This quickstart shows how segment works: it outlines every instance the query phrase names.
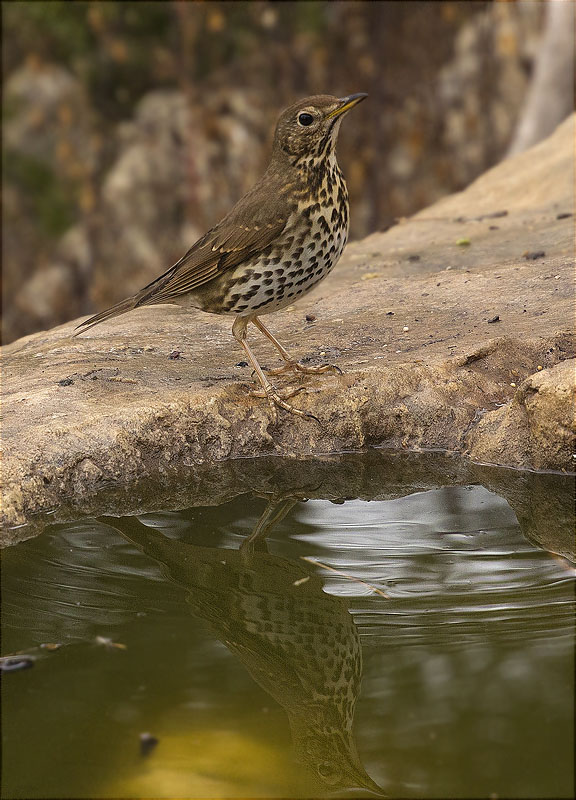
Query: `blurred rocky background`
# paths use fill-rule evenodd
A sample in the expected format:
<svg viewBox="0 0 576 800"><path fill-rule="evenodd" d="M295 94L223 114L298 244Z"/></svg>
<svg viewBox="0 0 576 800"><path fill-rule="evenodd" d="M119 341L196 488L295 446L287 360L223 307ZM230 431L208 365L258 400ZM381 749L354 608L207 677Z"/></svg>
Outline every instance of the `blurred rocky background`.
<svg viewBox="0 0 576 800"><path fill-rule="evenodd" d="M3 287L5 341L100 309L138 289L170 265L247 190L266 166L275 118L282 108L306 94L367 92L371 95L341 132L339 152L351 193L353 239L383 229L447 193L460 189L508 153L525 148L551 130L572 108L571 0L499 2L190 2L167 0L163 2L36 0L3 4L4 130L3 142L4 188Z"/></svg>

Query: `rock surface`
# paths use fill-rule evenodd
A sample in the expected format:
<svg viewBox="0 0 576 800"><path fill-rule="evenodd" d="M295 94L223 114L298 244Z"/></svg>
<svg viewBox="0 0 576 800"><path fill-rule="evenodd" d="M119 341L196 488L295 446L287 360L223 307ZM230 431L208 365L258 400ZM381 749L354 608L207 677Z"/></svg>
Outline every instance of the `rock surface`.
<svg viewBox="0 0 576 800"><path fill-rule="evenodd" d="M295 404L315 414L322 424L283 414L277 427L271 424L268 405L246 393L251 374L230 335L231 320L165 306L142 308L71 339L74 322L21 339L5 348L4 414L4 520L9 525L23 524L35 514L60 505L68 498L89 504L109 484L133 485L144 477L158 479L182 467L248 456L277 455L300 457L353 450L373 445L412 449L440 449L464 454L473 460L515 467L570 471L572 467L574 360L572 326L574 243L573 150L574 116L544 142L490 170L465 191L445 199L385 233L375 234L349 247L332 277L291 310L268 318L273 329L294 355L311 363L335 362L345 374L301 379L309 391L296 396ZM254 344L264 366L276 366L276 359L263 340Z"/></svg>

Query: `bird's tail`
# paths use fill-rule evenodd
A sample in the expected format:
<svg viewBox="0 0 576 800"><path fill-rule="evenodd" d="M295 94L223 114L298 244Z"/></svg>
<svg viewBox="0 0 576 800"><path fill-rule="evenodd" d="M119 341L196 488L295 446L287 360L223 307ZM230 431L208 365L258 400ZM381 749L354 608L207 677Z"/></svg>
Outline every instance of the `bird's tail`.
<svg viewBox="0 0 576 800"><path fill-rule="evenodd" d="M78 325L73 335L77 336L82 333L104 321L132 310L138 306L140 298L138 294L126 299L103 311L91 317Z"/></svg>

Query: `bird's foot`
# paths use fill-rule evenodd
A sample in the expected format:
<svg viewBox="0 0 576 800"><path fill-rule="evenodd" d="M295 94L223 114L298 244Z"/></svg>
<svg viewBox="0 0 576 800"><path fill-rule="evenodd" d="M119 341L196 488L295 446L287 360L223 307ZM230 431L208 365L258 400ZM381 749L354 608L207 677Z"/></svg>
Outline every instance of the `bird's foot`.
<svg viewBox="0 0 576 800"><path fill-rule="evenodd" d="M309 392L305 387L288 387L280 391L270 384L265 389L255 390L250 390L249 394L254 397L263 398L267 399L271 409L274 423L278 423L278 417L277 408L281 408L286 411L301 417L314 419L316 422L320 422L317 417L310 413L300 410L285 401L301 392Z"/></svg>
<svg viewBox="0 0 576 800"><path fill-rule="evenodd" d="M287 372L297 372L310 375L321 374L329 372L333 372L339 374L343 374L342 370L337 365L327 364L315 366L306 366L296 361L289 361L283 366L279 368L267 371L267 374L272 375L272 376L285 374Z"/></svg>

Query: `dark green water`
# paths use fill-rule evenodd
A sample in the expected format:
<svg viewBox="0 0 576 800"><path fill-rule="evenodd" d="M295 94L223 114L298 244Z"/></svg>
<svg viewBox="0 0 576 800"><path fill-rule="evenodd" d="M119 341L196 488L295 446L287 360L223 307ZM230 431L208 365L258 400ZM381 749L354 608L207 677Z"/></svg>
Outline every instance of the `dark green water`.
<svg viewBox="0 0 576 800"><path fill-rule="evenodd" d="M2 561L2 655L23 652L35 658L33 668L2 674L3 796L9 798L182 798L367 796L378 785L391 797L456 798L568 798L574 795L574 568L566 558L531 542L552 540L564 523L571 489L567 479L546 477L543 494L537 477L513 490L500 494L481 485L442 485L391 499L354 499L336 504L327 499L263 498L248 492L224 503L129 517L103 517L49 526L41 535L4 550ZM343 467L364 469L375 496L387 496L377 468L354 456ZM148 731L159 743L146 755L141 754L140 735ZM267 539L239 549L260 522ZM538 515L543 503L558 489L553 512ZM310 562L330 565L342 575Z"/></svg>

